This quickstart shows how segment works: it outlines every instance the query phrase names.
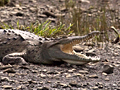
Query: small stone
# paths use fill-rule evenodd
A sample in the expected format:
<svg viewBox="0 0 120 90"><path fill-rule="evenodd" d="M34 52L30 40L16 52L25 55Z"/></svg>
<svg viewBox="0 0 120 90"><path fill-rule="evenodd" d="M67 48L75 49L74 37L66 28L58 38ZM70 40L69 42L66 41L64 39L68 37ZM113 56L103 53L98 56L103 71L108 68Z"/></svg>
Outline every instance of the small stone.
<svg viewBox="0 0 120 90"><path fill-rule="evenodd" d="M73 81L68 84L75 87L77 87L77 82L75 81Z"/></svg>
<svg viewBox="0 0 120 90"><path fill-rule="evenodd" d="M30 79L28 80L29 84L33 84L31 83L35 84L37 83L37 82Z"/></svg>
<svg viewBox="0 0 120 90"><path fill-rule="evenodd" d="M112 64L116 67L119 67L120 65L120 64L114 64L116 63Z"/></svg>
<svg viewBox="0 0 120 90"><path fill-rule="evenodd" d="M118 86L116 85L118 84L113 84L114 87Z"/></svg>
<svg viewBox="0 0 120 90"><path fill-rule="evenodd" d="M44 69L41 71L46 72L47 72L47 69Z"/></svg>
<svg viewBox="0 0 120 90"><path fill-rule="evenodd" d="M0 81L10 81L8 77L1 77L1 80Z"/></svg>
<svg viewBox="0 0 120 90"><path fill-rule="evenodd" d="M65 7L62 7L60 8L61 12L65 12L69 10Z"/></svg>
<svg viewBox="0 0 120 90"><path fill-rule="evenodd" d="M59 88L57 87L62 86L64 88L68 87L68 85L63 83L57 82L58 83L52 86L54 88Z"/></svg>
<svg viewBox="0 0 120 90"><path fill-rule="evenodd" d="M37 12L37 8L30 7L30 11L33 13Z"/></svg>
<svg viewBox="0 0 120 90"><path fill-rule="evenodd" d="M66 15L64 14L56 14L57 17L64 17Z"/></svg>
<svg viewBox="0 0 120 90"><path fill-rule="evenodd" d="M47 87L37 87L37 90L49 90L49 88Z"/></svg>
<svg viewBox="0 0 120 90"><path fill-rule="evenodd" d="M79 76L80 78L84 78L84 75L83 75L79 73L74 73L74 76Z"/></svg>
<svg viewBox="0 0 120 90"><path fill-rule="evenodd" d="M113 53L114 56L119 56L119 53Z"/></svg>
<svg viewBox="0 0 120 90"><path fill-rule="evenodd" d="M101 89L103 88L103 85L98 85L98 88Z"/></svg>
<svg viewBox="0 0 120 90"><path fill-rule="evenodd" d="M11 89L14 88L10 85L3 85L2 88L7 89Z"/></svg>
<svg viewBox="0 0 120 90"><path fill-rule="evenodd" d="M103 72L108 73L106 74L110 74L113 73L114 67L111 65L104 65L103 70Z"/></svg>
<svg viewBox="0 0 120 90"><path fill-rule="evenodd" d="M36 70L32 70L32 73L38 73L38 71Z"/></svg>
<svg viewBox="0 0 120 90"><path fill-rule="evenodd" d="M95 74L91 75L89 75L89 78L97 78L99 77Z"/></svg>
<svg viewBox="0 0 120 90"><path fill-rule="evenodd" d="M64 87L64 88L68 86L67 84L63 83L58 83L60 86Z"/></svg>
<svg viewBox="0 0 120 90"><path fill-rule="evenodd" d="M79 0L79 3L88 4L91 2L88 0Z"/></svg>
<svg viewBox="0 0 120 90"><path fill-rule="evenodd" d="M118 42L119 45L115 44L114 47L120 49L120 42L119 44Z"/></svg>
<svg viewBox="0 0 120 90"><path fill-rule="evenodd" d="M47 20L52 22L56 22L56 19L52 18L48 18Z"/></svg>
<svg viewBox="0 0 120 90"><path fill-rule="evenodd" d="M72 73L73 72L77 69L70 69L72 70L68 70L68 72Z"/></svg>
<svg viewBox="0 0 120 90"><path fill-rule="evenodd" d="M58 74L58 72L56 71L48 71L47 74Z"/></svg>
<svg viewBox="0 0 120 90"><path fill-rule="evenodd" d="M96 86L95 86L91 88L92 90L96 90L100 89Z"/></svg>
<svg viewBox="0 0 120 90"><path fill-rule="evenodd" d="M6 73L4 72L11 73L15 73L16 71L14 69L10 68L7 69L2 72Z"/></svg>
<svg viewBox="0 0 120 90"><path fill-rule="evenodd" d="M107 76L107 73L103 73L105 72L101 73L106 76Z"/></svg>
<svg viewBox="0 0 120 90"><path fill-rule="evenodd" d="M47 81L47 83L52 83L52 81Z"/></svg>
<svg viewBox="0 0 120 90"><path fill-rule="evenodd" d="M73 76L71 74L67 74L66 77L67 78L69 78Z"/></svg>
<svg viewBox="0 0 120 90"><path fill-rule="evenodd" d="M21 10L23 10L19 8L21 8L19 4L15 4L15 6Z"/></svg>
<svg viewBox="0 0 120 90"><path fill-rule="evenodd" d="M22 90L26 88L26 86L22 85L21 85L17 87L17 90Z"/></svg>
<svg viewBox="0 0 120 90"><path fill-rule="evenodd" d="M120 64L120 61L115 62L118 64Z"/></svg>
<svg viewBox="0 0 120 90"><path fill-rule="evenodd" d="M10 14L10 16L16 15L17 12L15 11L11 11Z"/></svg>
<svg viewBox="0 0 120 90"><path fill-rule="evenodd" d="M10 78L11 77L13 77L17 74L11 73L9 73Z"/></svg>
<svg viewBox="0 0 120 90"><path fill-rule="evenodd" d="M88 74L88 71L83 70L79 70L79 73L84 74Z"/></svg>
<svg viewBox="0 0 120 90"><path fill-rule="evenodd" d="M43 84L45 82L42 81L40 82L39 83L39 84Z"/></svg>
<svg viewBox="0 0 120 90"><path fill-rule="evenodd" d="M12 67L9 63L9 65L6 65L0 66L0 70L4 70L9 68L13 68Z"/></svg>
<svg viewBox="0 0 120 90"><path fill-rule="evenodd" d="M105 78L105 81L109 81L110 79L109 78Z"/></svg>
<svg viewBox="0 0 120 90"><path fill-rule="evenodd" d="M46 75L42 74L40 74L40 77L44 78L48 77Z"/></svg>

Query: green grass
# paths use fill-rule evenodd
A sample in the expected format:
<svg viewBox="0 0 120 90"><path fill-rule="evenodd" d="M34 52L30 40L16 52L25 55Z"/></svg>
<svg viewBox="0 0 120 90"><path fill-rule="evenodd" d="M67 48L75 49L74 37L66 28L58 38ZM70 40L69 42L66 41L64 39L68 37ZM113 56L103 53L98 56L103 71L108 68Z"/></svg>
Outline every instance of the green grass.
<svg viewBox="0 0 120 90"><path fill-rule="evenodd" d="M72 25L73 24L68 24L70 25L66 28L64 23L63 25L60 21L60 24L55 27L56 26L51 26L51 22L50 21L46 21L42 23L41 23L38 21L37 20L35 24L31 23L30 26L21 25L20 26L19 21L17 21L17 25L16 29L25 30L31 32L33 32L37 35L45 37L55 37L59 35L68 35L72 34L73 30L72 32L70 29ZM0 26L1 28L6 29L13 29L13 26L11 25L5 24L7 23L2 23Z"/></svg>
<svg viewBox="0 0 120 90"><path fill-rule="evenodd" d="M72 33L72 31L70 31L70 29L72 25L70 23L69 27L65 28L65 25L60 22L60 24L58 26L54 27L50 25L52 23L50 21L46 21L43 23L39 23L38 20L35 24L31 24L29 28L27 29L31 32L35 32L34 33L40 36L49 37L54 37L58 35L67 35Z"/></svg>

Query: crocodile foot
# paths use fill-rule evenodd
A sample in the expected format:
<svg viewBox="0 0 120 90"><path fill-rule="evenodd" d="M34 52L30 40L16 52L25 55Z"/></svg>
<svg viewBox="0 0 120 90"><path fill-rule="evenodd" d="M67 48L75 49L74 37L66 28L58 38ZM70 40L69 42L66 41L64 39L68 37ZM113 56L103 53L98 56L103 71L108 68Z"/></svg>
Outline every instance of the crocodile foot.
<svg viewBox="0 0 120 90"><path fill-rule="evenodd" d="M16 53L11 53L13 54L9 54L3 57L2 62L4 65L10 64L14 65L12 64L17 64L24 65L28 64L23 58L18 55L15 56ZM17 52L17 54L18 54L18 53Z"/></svg>

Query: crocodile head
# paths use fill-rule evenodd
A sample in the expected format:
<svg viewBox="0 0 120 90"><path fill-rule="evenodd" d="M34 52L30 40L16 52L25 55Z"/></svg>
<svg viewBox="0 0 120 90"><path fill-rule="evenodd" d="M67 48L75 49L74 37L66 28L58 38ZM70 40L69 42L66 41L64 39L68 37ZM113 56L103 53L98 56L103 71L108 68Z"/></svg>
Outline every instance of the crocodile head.
<svg viewBox="0 0 120 90"><path fill-rule="evenodd" d="M81 65L91 62L97 62L101 59L100 58L96 56L94 57L87 56L87 55L75 52L72 47L75 45L80 43L81 42L88 40L92 38L100 33L99 31L94 31L84 36L75 36L63 38L59 40L44 42L43 47L45 48L43 48L44 50L42 55L48 60L48 59L54 61L62 61L72 64Z"/></svg>

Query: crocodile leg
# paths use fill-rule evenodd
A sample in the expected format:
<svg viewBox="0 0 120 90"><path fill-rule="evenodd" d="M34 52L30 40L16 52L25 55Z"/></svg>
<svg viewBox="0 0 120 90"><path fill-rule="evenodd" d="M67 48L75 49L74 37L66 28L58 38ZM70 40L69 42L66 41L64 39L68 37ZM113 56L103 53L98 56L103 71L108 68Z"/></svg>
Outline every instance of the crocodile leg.
<svg viewBox="0 0 120 90"><path fill-rule="evenodd" d="M3 57L2 62L2 63L6 65L7 64L20 64L24 65L28 63L24 60L22 56L26 55L25 54L24 52L19 52L21 53L15 53L7 54L7 55Z"/></svg>

